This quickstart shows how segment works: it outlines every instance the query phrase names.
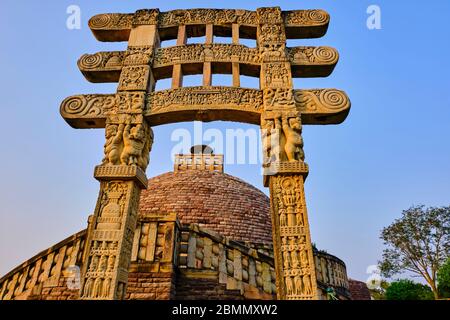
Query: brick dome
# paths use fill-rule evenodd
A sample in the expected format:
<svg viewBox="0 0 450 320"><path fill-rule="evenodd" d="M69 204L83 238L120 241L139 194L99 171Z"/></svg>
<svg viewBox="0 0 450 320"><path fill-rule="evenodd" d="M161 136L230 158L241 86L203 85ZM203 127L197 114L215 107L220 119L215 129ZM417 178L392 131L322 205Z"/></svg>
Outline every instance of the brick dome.
<svg viewBox="0 0 450 320"><path fill-rule="evenodd" d="M204 170L190 170L186 171L169 172L150 179L148 183L148 189L141 192L140 207L140 215L160 213L176 213L182 224L194 223L234 240L258 243L268 243L272 242L269 198L262 192L253 186L235 177L220 172Z"/></svg>

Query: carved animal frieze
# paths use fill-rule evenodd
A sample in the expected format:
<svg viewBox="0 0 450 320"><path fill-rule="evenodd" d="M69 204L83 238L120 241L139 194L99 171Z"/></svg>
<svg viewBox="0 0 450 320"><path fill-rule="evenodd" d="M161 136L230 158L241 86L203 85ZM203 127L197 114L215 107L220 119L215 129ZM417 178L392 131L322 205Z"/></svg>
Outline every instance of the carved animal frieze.
<svg viewBox="0 0 450 320"><path fill-rule="evenodd" d="M182 106L187 107L192 107L204 109L213 108L219 108L227 106L233 106L239 109L255 112L261 111L262 105L262 95L260 90L226 87L185 87L187 88L174 89L155 92L150 94L147 101L147 114L159 113L166 111L174 111Z"/></svg>

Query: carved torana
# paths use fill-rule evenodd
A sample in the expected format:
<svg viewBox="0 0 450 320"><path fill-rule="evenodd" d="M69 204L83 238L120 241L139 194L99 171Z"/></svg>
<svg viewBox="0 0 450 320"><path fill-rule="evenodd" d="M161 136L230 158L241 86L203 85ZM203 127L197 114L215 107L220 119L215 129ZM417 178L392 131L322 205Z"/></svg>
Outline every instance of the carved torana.
<svg viewBox="0 0 450 320"><path fill-rule="evenodd" d="M338 124L345 120L350 110L350 101L343 91L332 89L295 90L293 86L293 77L324 77L330 75L339 60L339 53L331 47L286 47L287 39L322 37L326 32L331 18L322 10L283 11L278 6L253 11L229 9L196 9L161 12L157 9L143 9L131 14L100 14L90 19L89 26L99 41L129 41L125 52L101 52L82 56L78 62L79 69L90 82L118 82L116 94L102 95L76 95L63 101L60 111L64 119L74 128L105 128L105 141L103 158L94 175L100 182L100 192L95 212L88 230L85 250L86 262L83 267L81 298L86 299L123 299L126 288L130 259L149 261L155 257L155 237L158 232L156 223L136 225L140 189L146 187L145 172L153 142L152 126L176 122L197 120L204 121L223 120L243 122L260 125L263 144L264 185L270 187L275 267L272 271L267 263L260 271L251 270L253 278L257 273L263 278L262 287L267 294L276 294L279 299L298 299L309 300L321 298L317 279L304 193L304 183L310 167L305 163L304 144L302 136L303 124ZM203 169L208 161L212 172L224 169L215 161L220 159L194 156L179 156L176 172L198 167L191 161L198 162ZM235 252L232 281L242 282L244 276L240 262L249 258ZM183 76L192 74L203 74L203 86L183 87ZM212 74L232 74L232 86L212 86ZM260 85L258 89L241 88L240 75L258 77ZM172 78L172 88L155 92L157 80ZM222 279L228 279L231 268L227 265L218 266ZM240 39L256 39L256 47L252 48L239 44ZM232 44L214 43L214 36L231 37ZM205 43L188 44L187 38L205 36ZM176 40L176 46L161 48L161 41ZM132 248L133 239L151 249ZM204 254L209 257L211 248L205 245ZM163 249L168 254L174 250L170 246ZM208 266L213 265L208 257L203 263ZM188 251L196 252L196 247L189 245ZM187 266L193 263L188 253ZM276 288L271 287L271 280L275 280ZM173 223L167 230L176 230Z"/></svg>

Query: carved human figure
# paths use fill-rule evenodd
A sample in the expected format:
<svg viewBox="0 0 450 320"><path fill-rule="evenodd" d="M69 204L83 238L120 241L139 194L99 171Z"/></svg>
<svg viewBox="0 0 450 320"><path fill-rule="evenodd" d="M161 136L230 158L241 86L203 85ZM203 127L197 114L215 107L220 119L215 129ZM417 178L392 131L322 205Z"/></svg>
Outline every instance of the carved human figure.
<svg viewBox="0 0 450 320"><path fill-rule="evenodd" d="M275 125L271 133L271 161L279 162L281 157L281 151L282 147L281 146L284 142L282 138L281 131L282 126L281 122L279 118L275 118L274 123L276 124Z"/></svg>
<svg viewBox="0 0 450 320"><path fill-rule="evenodd" d="M312 288L311 279L309 275L305 275L304 277L303 275L303 294L307 295L311 295L312 293Z"/></svg>
<svg viewBox="0 0 450 320"><path fill-rule="evenodd" d="M302 293L303 287L302 278L300 274L297 274L294 279L295 288L295 292L297 295L301 295Z"/></svg>
<svg viewBox="0 0 450 320"><path fill-rule="evenodd" d="M120 157L121 164L126 165L138 165L138 160L141 155L145 145L145 134L144 129L142 124L138 124L133 127L129 121L124 128L123 137L124 148Z"/></svg>
<svg viewBox="0 0 450 320"><path fill-rule="evenodd" d="M99 272L102 272L107 270L107 265L108 257L106 255L102 255L100 259L100 261L98 269Z"/></svg>
<svg viewBox="0 0 450 320"><path fill-rule="evenodd" d="M94 255L92 258L91 263L89 269L90 272L95 272L97 270L99 258L97 255Z"/></svg>
<svg viewBox="0 0 450 320"><path fill-rule="evenodd" d="M292 250L290 254L291 256L292 268L298 268L299 264L299 262L297 252L296 250Z"/></svg>
<svg viewBox="0 0 450 320"><path fill-rule="evenodd" d="M105 279L102 291L102 297L106 298L107 297L108 297L110 289L111 281L111 280L112 279L108 278L106 279Z"/></svg>
<svg viewBox="0 0 450 320"><path fill-rule="evenodd" d="M301 211L297 211L296 216L296 222L297 226L302 226L304 225L303 220L303 215Z"/></svg>
<svg viewBox="0 0 450 320"><path fill-rule="evenodd" d="M105 151L105 157L103 160L103 164L115 165L119 164L120 156L123 146L123 135L124 125L120 124L119 126L115 125L108 125L106 129L106 141L104 149Z"/></svg>
<svg viewBox="0 0 450 320"><path fill-rule="evenodd" d="M283 259L284 267L285 269L289 269L290 265L290 255L288 250L287 252L286 248L283 252Z"/></svg>
<svg viewBox="0 0 450 320"><path fill-rule="evenodd" d="M280 226L287 226L287 221L286 210L284 209L280 209Z"/></svg>
<svg viewBox="0 0 450 320"><path fill-rule="evenodd" d="M93 281L91 277L87 278L84 285L83 296L86 297L91 297L93 286Z"/></svg>
<svg viewBox="0 0 450 320"><path fill-rule="evenodd" d="M124 296L124 285L121 281L118 285L117 292L117 296L119 300L123 300Z"/></svg>
<svg viewBox="0 0 450 320"><path fill-rule="evenodd" d="M294 287L292 279L290 276L286 276L285 279L286 287L286 291L287 295L294 295L295 293L294 291Z"/></svg>
<svg viewBox="0 0 450 320"><path fill-rule="evenodd" d="M144 170L146 169L149 163L150 158L150 152L152 148L153 142L153 138L154 136L152 128L148 128L148 134L147 132L148 137L145 138L145 142L141 155L138 159L138 166Z"/></svg>
<svg viewBox="0 0 450 320"><path fill-rule="evenodd" d="M102 296L102 291L103 279L101 278L96 278L94 282L93 290L92 292L92 296L93 298L97 298Z"/></svg>
<svg viewBox="0 0 450 320"><path fill-rule="evenodd" d="M288 161L303 161L304 159L303 144L303 140L301 136L302 127L301 125L301 121L299 117L292 118L282 117L282 123L283 131L286 139L285 148L284 147Z"/></svg>
<svg viewBox="0 0 450 320"><path fill-rule="evenodd" d="M114 268L115 256L111 254L108 259L108 264L107 271L109 272L113 271Z"/></svg>
<svg viewBox="0 0 450 320"><path fill-rule="evenodd" d="M303 267L307 267L308 265L308 258L307 251L305 250L301 250L300 255L301 266Z"/></svg>
<svg viewBox="0 0 450 320"><path fill-rule="evenodd" d="M272 120L268 120L262 119L261 131L262 135L263 146L264 164L266 164L270 163L272 152L272 147L271 134L274 127L274 121Z"/></svg>

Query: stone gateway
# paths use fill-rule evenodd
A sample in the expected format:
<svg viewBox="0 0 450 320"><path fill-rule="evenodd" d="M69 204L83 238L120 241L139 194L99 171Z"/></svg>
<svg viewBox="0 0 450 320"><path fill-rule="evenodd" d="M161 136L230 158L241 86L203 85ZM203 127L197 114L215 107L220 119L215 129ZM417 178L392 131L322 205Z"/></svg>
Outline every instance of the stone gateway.
<svg viewBox="0 0 450 320"><path fill-rule="evenodd" d="M90 82L118 82L117 93L76 95L63 100L60 110L62 116L73 128L105 128L104 158L93 173L101 185L94 213L89 219L88 228L29 260L0 279L0 299L158 299L215 297L219 299L268 299L307 300L326 299L327 288L333 288L340 299L350 299L344 262L316 249L312 245L303 185L310 169L304 161L302 125L338 124L344 121L350 111L350 101L343 91L332 89L293 89L293 78L329 76L338 62L338 51L329 47L286 47L287 39L318 38L326 33L330 18L323 10L282 11L278 6L253 11L201 9L161 12L157 9L139 10L133 14L101 14L90 19L89 26L98 41L128 41L128 49L122 52L101 52L83 55L78 62L79 70ZM255 124L261 127L263 146L264 185L270 188L270 200L252 186L223 173L223 156L204 151L177 156L173 177L185 191L164 203L142 190L165 186L170 194L170 183L164 175L149 181L145 175L154 138L152 127L169 123L194 120L205 121L225 120ZM205 202L206 197L192 202L196 189L210 183L214 195L204 207L186 211L191 205ZM183 75L203 74L203 86L183 88ZM212 86L212 74L232 74L231 87ZM241 88L240 75L259 77L260 89ZM73 280L73 265L81 268L81 289L69 290L66 283ZM156 81L171 78L172 84L169 90L155 91ZM257 48L250 48L240 44L240 39L256 39ZM205 36L205 44L187 44L187 38ZM214 43L214 36L231 37L232 44ZM176 39L176 47L161 48L161 41ZM170 202L183 197L188 197L182 202ZM232 200L227 193L240 195Z"/></svg>

